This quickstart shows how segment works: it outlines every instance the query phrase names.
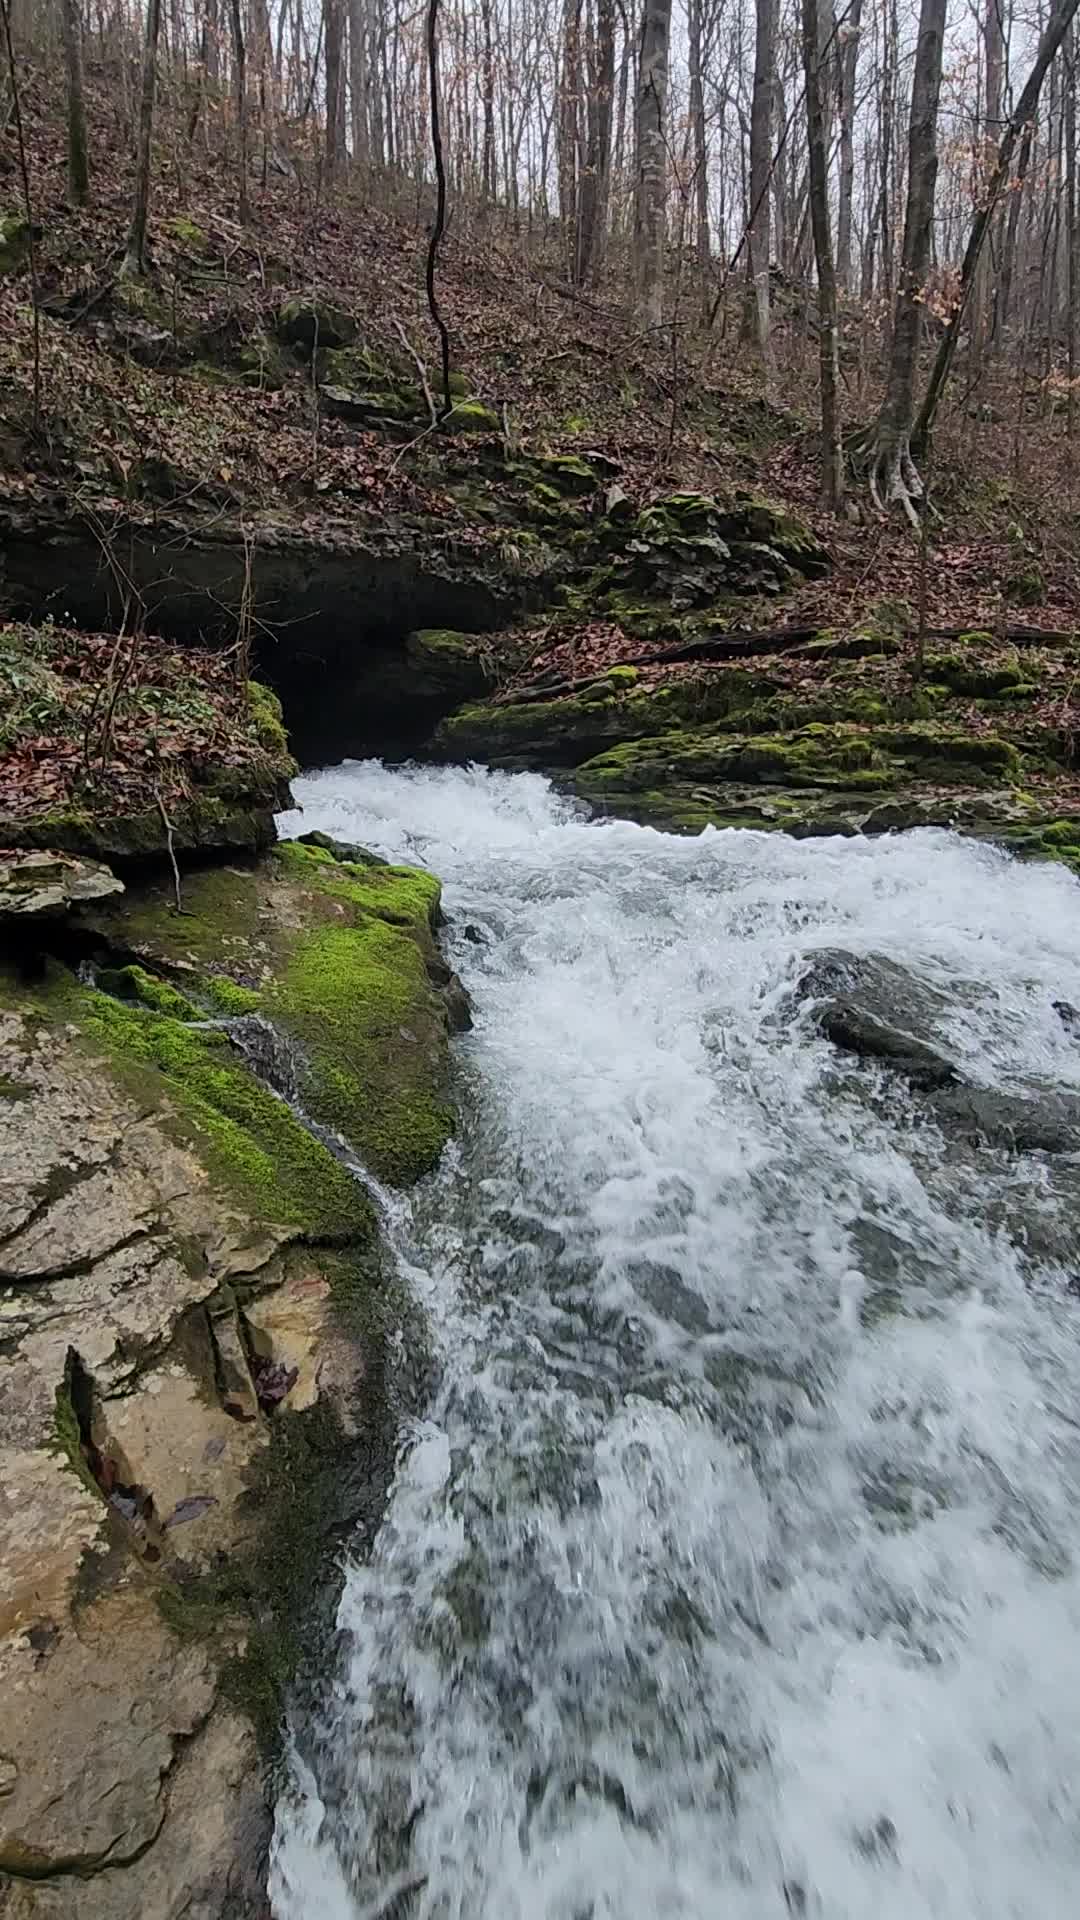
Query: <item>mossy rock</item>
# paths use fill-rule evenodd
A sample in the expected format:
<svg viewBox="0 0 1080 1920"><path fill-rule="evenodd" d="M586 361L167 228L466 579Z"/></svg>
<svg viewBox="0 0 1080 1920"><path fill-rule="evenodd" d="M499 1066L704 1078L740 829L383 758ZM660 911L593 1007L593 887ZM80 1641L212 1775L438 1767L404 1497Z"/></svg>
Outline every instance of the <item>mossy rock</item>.
<svg viewBox="0 0 1080 1920"><path fill-rule="evenodd" d="M638 813L640 794L672 791L682 802L697 789L766 787L784 790L769 806L780 825L794 793L834 792L846 818L851 809L839 796L855 794L861 806L872 797L919 791L937 795L951 788L1005 787L1018 776L1021 763L1015 746L989 735L972 736L934 727L868 727L822 723L807 725L789 734L738 735L713 727L688 728L626 742L588 760L572 777L574 792L609 811ZM828 813L829 807L820 799L810 806L802 800L799 815ZM938 809L948 819L949 804L946 798Z"/></svg>
<svg viewBox="0 0 1080 1920"><path fill-rule="evenodd" d="M0 214L0 279L12 277L21 272L29 263L31 249L32 231L30 223L21 213Z"/></svg>
<svg viewBox="0 0 1080 1920"><path fill-rule="evenodd" d="M358 328L355 320L343 306L329 296L318 293L294 297L283 304L277 316L276 329L279 340L310 359L312 352L337 349L348 345L356 339Z"/></svg>
<svg viewBox="0 0 1080 1920"><path fill-rule="evenodd" d="M953 694L976 699L1014 697L1022 691L1026 695L1033 686L1018 658L1014 656L985 661L956 652L947 654L927 653L924 663L925 676L932 682L945 686ZM985 636L974 635L964 637L974 643L982 641Z"/></svg>
<svg viewBox="0 0 1080 1920"><path fill-rule="evenodd" d="M445 969L433 941L439 906L439 882L420 870L336 858L329 845L280 844L260 863L244 869L206 869L185 877L182 915L175 914L165 884L129 893L124 915L96 914L93 925L140 955L143 971L155 973L191 1003L211 1014L261 1013L295 1045L299 1095L309 1116L339 1134L379 1177L404 1185L434 1166L454 1124L448 1093L448 1015ZM140 970L120 984L128 996L146 1001L146 989Z"/></svg>
<svg viewBox="0 0 1080 1920"><path fill-rule="evenodd" d="M481 636L448 629L421 629L409 634L406 641L406 656L422 677L418 691L445 696L449 699L464 699L483 691L492 677L490 647Z"/></svg>
<svg viewBox="0 0 1080 1920"><path fill-rule="evenodd" d="M488 434L500 432L500 423L497 415L478 400L472 399L455 400L452 411L440 421L440 431L451 434L482 433Z"/></svg>
<svg viewBox="0 0 1080 1920"><path fill-rule="evenodd" d="M595 464L577 454L533 455L529 464L541 476L540 485L549 488L556 499L588 497L598 492L603 483L603 477Z"/></svg>
<svg viewBox="0 0 1080 1920"><path fill-rule="evenodd" d="M65 969L50 963L37 984L18 988L18 1004L49 1023L62 1023L152 1110L164 1110L170 1130L202 1161L212 1182L255 1220L292 1230L311 1243L373 1245L376 1230L373 1210L361 1186L284 1103L262 1085L238 1056L224 1031L193 1025L189 1003L149 970L132 966L106 977L124 996L81 983Z"/></svg>
<svg viewBox="0 0 1080 1920"><path fill-rule="evenodd" d="M714 671L707 676L682 678L652 690L640 687L637 669L617 666L572 696L545 702L492 702L464 707L441 724L434 735L434 749L441 758L484 760L494 765L516 768L572 765L599 752L606 743L638 740L695 722L731 716L772 692L770 679L743 671Z"/></svg>

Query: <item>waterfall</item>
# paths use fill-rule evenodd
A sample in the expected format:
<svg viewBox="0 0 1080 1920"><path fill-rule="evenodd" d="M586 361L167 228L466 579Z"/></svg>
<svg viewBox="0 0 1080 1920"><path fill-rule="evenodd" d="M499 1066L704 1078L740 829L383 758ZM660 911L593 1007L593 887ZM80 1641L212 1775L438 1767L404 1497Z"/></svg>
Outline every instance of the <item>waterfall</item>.
<svg viewBox="0 0 1080 1920"><path fill-rule="evenodd" d="M283 830L318 828L443 876L449 953L472 994L476 1027L459 1042L462 1129L442 1168L400 1210L397 1253L430 1324L439 1384L407 1435L374 1552L346 1569L339 1649L315 1723L301 1728L278 1815L270 1891L275 1920L474 1920L1071 1920L1080 1908L1080 1304L1070 1291L1069 1228L1080 1194L1077 1157L1015 1152L950 1135L918 1093L885 1069L835 1052L796 990L810 957L828 949L888 958L934 995L935 1041L972 1085L1013 1094L1080 1089L1080 1048L1053 1003L1080 1000L1080 888L1069 876L936 831L863 842L710 831L695 839L584 819L539 777L347 763L296 783L303 809Z"/></svg>

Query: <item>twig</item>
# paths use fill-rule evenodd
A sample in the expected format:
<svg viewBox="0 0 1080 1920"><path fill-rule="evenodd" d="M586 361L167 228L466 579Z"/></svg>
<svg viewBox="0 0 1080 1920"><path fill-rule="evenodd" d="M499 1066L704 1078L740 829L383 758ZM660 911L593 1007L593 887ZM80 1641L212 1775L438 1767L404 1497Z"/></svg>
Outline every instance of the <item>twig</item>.
<svg viewBox="0 0 1080 1920"><path fill-rule="evenodd" d="M406 454L440 428L452 415L460 410L462 403L455 403L450 406L449 412L435 418L430 425L426 427L417 435L402 446L390 464L388 471L391 474L395 472Z"/></svg>
<svg viewBox="0 0 1080 1920"><path fill-rule="evenodd" d="M167 835L167 849L173 872L175 899L175 909L178 914L183 914L180 873L174 849L174 827L167 813L159 790L155 788L155 798Z"/></svg>
<svg viewBox="0 0 1080 1920"><path fill-rule="evenodd" d="M393 323L400 341L414 363L428 409L431 426L438 426L438 413L430 387L424 363L409 341L401 322L395 318Z"/></svg>

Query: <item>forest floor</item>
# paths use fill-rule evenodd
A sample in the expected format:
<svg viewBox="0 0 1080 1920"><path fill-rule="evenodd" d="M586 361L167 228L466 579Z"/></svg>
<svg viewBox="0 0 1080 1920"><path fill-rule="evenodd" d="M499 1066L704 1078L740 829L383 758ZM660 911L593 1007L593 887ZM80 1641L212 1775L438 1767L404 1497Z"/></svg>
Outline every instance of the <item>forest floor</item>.
<svg viewBox="0 0 1080 1920"><path fill-rule="evenodd" d="M616 299L616 280L584 295L563 282L554 236L492 227L454 206L439 265L439 294L451 336L462 432L434 433L418 394L422 379L436 387L436 343L422 288L426 203L375 204L348 189L321 194L314 165L294 141L295 176L254 177L248 226L239 225L227 122L216 115L190 146L179 133L183 101L165 96L159 114L151 202L152 276L144 283L119 278L132 188L130 127L108 74L87 74L94 200L78 211L66 199L62 102L56 77L34 68L24 76L22 107L37 245L0 272L0 531L63 510L92 525L105 551L112 528L179 518L201 529L283 530L309 540L442 541L465 563L527 566L499 502L517 457L591 462L637 512L672 494L765 495L801 515L831 559L827 575L789 582L781 608L762 596L731 612L732 625L855 631L882 599L923 606L928 627L983 634L980 666L1013 654L1007 630L1020 625L1059 636L1026 700L1024 726L1071 740L1080 730L1073 634L1080 625L1080 489L1072 485L1063 422L1033 392L1009 425L984 423L985 406L958 406L942 428L925 555L902 523L875 514L861 493L841 518L820 510L812 407L815 348L805 300L781 289L775 310L774 371L764 383L737 337L737 314L726 328L641 333ZM634 634L609 607L564 608L532 631L526 677L590 674L671 643ZM319 296L327 313L353 316L331 381L282 341L282 312ZM539 522L544 541L586 539L594 507L556 498ZM785 690L807 696L826 670L818 656L781 654L773 664ZM0 146L0 214L19 216L22 191L10 127ZM891 659L866 670L902 685L918 644L910 630ZM644 685L709 673L709 664L643 662ZM381 412L340 393L341 367L354 379L363 361L366 387L383 386ZM858 381L851 317L848 382ZM25 757L8 787L35 777ZM872 410L872 387L857 403L863 418ZM964 724L989 724L973 705ZM38 292L37 348L31 288Z"/></svg>

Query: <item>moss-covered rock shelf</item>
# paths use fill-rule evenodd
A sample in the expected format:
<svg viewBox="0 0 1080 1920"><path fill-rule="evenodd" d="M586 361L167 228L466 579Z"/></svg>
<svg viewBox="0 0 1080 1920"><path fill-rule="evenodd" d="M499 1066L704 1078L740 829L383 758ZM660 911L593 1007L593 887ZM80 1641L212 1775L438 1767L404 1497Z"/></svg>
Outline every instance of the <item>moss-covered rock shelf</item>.
<svg viewBox="0 0 1080 1920"><path fill-rule="evenodd" d="M707 826L743 826L808 834L889 831L916 825L949 826L998 838L1022 853L1077 864L1073 822L1080 812L1074 735L1061 721L1080 659L1071 634L1018 650L981 631L956 637L949 648L918 647L909 608L882 602L852 628L798 635L769 652L767 633L744 658L670 665L663 644L603 668L602 660L634 643L623 626L587 629L581 639L602 662L591 679L565 681L544 698L545 682L521 678L485 701L466 704L440 724L431 746L437 756L552 771L562 786L601 812L676 831L696 832ZM574 666L564 640L557 658Z"/></svg>

